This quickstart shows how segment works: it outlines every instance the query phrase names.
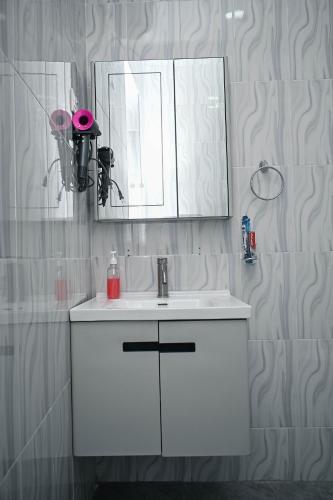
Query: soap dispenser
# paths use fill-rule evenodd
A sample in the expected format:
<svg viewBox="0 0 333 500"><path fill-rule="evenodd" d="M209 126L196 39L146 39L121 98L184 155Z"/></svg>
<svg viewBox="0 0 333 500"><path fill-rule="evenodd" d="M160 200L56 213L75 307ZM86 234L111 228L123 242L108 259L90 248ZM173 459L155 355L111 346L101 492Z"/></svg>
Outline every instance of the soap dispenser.
<svg viewBox="0 0 333 500"><path fill-rule="evenodd" d="M111 255L110 264L107 270L107 295L108 299L119 299L120 295L120 276L117 258L117 251L111 251L110 253Z"/></svg>

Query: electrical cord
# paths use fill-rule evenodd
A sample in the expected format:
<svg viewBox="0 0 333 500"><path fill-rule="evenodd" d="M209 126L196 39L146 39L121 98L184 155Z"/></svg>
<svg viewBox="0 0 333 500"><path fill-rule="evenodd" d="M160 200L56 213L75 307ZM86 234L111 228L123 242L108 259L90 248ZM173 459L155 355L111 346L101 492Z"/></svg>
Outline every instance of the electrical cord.
<svg viewBox="0 0 333 500"><path fill-rule="evenodd" d="M111 186L111 190L113 185L116 187L120 201L124 199L122 192L118 184L115 180L110 178L106 168L100 160L96 158L91 158L91 160L95 161L98 165L103 171L99 171L97 175L98 183L98 206L105 206L105 201L102 201L107 199L109 186ZM103 172L107 177L108 181L107 186L104 182L103 184L102 181Z"/></svg>
<svg viewBox="0 0 333 500"><path fill-rule="evenodd" d="M91 157L92 152L92 148L90 144L90 156L89 161L94 161L102 170L98 172L97 176L98 184L98 205L101 205L105 206L106 199L108 198L108 194L109 186L113 187L113 185L116 187L120 201L124 199L122 192L118 184L115 180L110 178L108 170L99 159ZM57 197L57 201L61 202L63 190L74 192L78 191L78 180L72 163L71 168L72 172L70 178L65 180L62 177L62 185ZM43 187L47 187L49 175L56 164L62 160L59 158L53 160L47 171L42 183ZM87 188L93 187L95 183L94 179L88 174L87 178L88 178ZM107 183L102 182L102 177L107 178ZM74 155L76 150L71 148Z"/></svg>

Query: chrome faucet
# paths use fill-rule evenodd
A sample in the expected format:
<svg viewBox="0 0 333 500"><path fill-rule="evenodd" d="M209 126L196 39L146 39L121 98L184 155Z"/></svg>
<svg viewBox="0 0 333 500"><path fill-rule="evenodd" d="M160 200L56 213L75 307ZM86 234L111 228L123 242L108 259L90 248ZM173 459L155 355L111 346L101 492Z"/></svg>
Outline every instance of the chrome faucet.
<svg viewBox="0 0 333 500"><path fill-rule="evenodd" d="M168 270L167 265L168 261L167 258L157 258L158 283L158 293L157 297L160 298L169 296L168 289Z"/></svg>

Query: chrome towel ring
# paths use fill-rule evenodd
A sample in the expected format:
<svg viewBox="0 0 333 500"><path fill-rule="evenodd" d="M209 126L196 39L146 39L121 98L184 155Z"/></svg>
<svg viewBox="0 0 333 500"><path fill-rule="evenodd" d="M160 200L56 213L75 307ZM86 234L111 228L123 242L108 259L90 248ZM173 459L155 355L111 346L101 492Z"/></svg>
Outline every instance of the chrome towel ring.
<svg viewBox="0 0 333 500"><path fill-rule="evenodd" d="M270 201L275 199L279 197L283 191L285 186L285 181L283 175L278 169L274 167L269 165L267 161L264 160L259 163L259 167L252 175L250 179L250 187L253 194L259 199L265 201ZM280 178L281 184L279 191L275 196L267 198L265 197L260 196L255 190L253 186L253 182L255 177L257 176L259 172L265 173L270 169L274 171L278 174Z"/></svg>

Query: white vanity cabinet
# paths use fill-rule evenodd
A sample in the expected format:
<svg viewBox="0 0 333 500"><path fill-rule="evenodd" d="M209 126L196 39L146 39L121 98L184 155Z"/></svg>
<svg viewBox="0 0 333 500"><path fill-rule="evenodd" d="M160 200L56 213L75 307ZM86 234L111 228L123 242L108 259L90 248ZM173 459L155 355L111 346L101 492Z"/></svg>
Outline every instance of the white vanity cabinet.
<svg viewBox="0 0 333 500"><path fill-rule="evenodd" d="M160 321L118 321L72 322L72 364L73 386L74 452L77 456L153 455L180 456L240 455L249 453L249 417L246 320L242 319L222 320Z"/></svg>

